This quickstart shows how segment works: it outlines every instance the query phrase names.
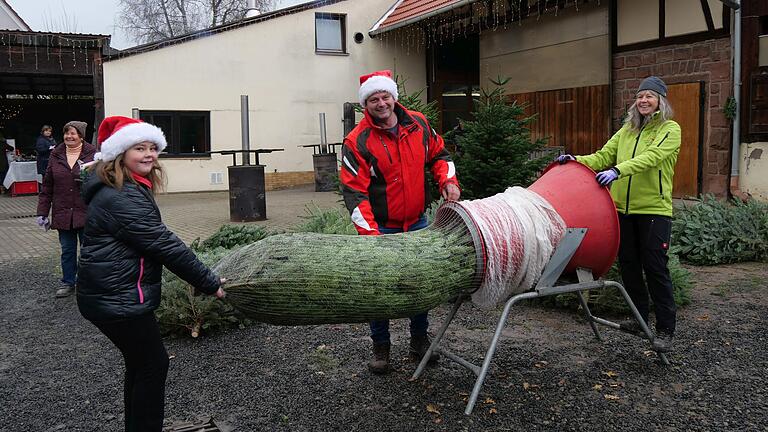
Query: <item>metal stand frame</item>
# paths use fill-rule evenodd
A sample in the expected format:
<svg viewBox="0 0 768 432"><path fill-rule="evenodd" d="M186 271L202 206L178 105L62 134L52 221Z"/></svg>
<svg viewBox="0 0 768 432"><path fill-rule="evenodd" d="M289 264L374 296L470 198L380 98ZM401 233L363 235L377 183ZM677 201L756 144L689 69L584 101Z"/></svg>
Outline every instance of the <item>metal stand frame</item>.
<svg viewBox="0 0 768 432"><path fill-rule="evenodd" d="M522 300L566 293L576 293L589 323L597 339L603 340L596 324L600 324L615 329L646 339L653 342L654 336L640 315L625 289L621 284L611 281L595 281L590 269L576 269L579 283L559 286L554 286L586 234L587 228L569 228L546 266L538 283L534 290L511 297L506 303L498 323L490 345L480 367L441 347L440 343L462 303L468 299L468 295L460 296L455 302L447 318L440 328L425 355L410 380L417 380L424 371L432 353L436 352L474 372L477 378L465 410L466 416L472 413L499 342L503 330L513 305ZM582 292L591 290L608 289L609 287L618 289L644 333L642 335L622 329L619 324L592 315ZM669 366L669 361L664 353L658 353L663 363Z"/></svg>

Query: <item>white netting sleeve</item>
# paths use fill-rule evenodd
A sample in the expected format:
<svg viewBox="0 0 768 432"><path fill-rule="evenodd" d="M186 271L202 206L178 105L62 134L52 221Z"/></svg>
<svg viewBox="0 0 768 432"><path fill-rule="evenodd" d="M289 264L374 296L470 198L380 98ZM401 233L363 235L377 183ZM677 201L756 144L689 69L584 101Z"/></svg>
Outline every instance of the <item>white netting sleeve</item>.
<svg viewBox="0 0 768 432"><path fill-rule="evenodd" d="M503 303L514 294L527 291L533 288L563 235L566 228L565 223L550 204L537 194L521 187L512 187L501 193L489 198L461 202L462 206L471 214L483 236L487 258L485 275L480 287L472 296L472 302L479 306L490 308Z"/></svg>

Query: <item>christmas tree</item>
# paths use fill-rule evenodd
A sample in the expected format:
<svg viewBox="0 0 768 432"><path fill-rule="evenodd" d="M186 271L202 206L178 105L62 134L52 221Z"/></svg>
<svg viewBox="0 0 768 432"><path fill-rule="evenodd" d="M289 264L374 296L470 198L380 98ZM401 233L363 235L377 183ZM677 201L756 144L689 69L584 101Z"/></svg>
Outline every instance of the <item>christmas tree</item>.
<svg viewBox="0 0 768 432"><path fill-rule="evenodd" d="M461 130L456 133L457 153L455 159L457 174L461 183L463 199L473 199L486 197L502 192L513 185L527 187L535 179L542 168L551 161L551 157L532 159L532 155L545 145L545 139L532 140L529 124L535 120L535 116L525 116L525 106L520 105L515 101L510 102L506 96L503 87L510 79L490 80L496 86L491 92L483 88L481 96L475 103L475 110L472 114L473 120L462 120Z"/></svg>

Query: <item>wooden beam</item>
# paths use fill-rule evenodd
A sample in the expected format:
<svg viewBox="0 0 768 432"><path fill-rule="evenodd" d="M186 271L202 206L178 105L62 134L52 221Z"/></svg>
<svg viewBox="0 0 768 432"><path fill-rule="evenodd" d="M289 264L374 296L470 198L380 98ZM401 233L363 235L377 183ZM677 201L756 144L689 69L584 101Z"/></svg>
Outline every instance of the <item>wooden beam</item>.
<svg viewBox="0 0 768 432"><path fill-rule="evenodd" d="M712 15L711 10L709 6L709 2L706 0L700 0L700 1L707 26L708 31L713 32L715 29Z"/></svg>

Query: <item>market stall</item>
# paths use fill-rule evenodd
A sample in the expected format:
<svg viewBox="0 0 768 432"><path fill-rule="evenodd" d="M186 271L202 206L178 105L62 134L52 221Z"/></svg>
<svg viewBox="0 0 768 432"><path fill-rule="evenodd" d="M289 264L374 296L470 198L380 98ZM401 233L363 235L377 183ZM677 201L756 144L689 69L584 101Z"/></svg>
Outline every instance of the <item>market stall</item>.
<svg viewBox="0 0 768 432"><path fill-rule="evenodd" d="M38 184L42 182L42 176L37 173L37 166L35 161L28 161L24 162L14 161L9 163L9 168L2 185L11 192L11 196L23 194L34 194L39 193Z"/></svg>

